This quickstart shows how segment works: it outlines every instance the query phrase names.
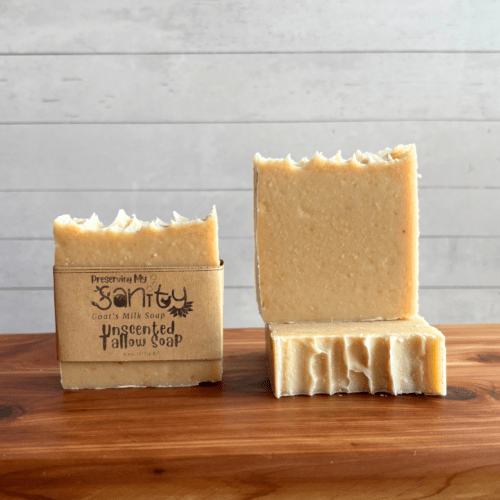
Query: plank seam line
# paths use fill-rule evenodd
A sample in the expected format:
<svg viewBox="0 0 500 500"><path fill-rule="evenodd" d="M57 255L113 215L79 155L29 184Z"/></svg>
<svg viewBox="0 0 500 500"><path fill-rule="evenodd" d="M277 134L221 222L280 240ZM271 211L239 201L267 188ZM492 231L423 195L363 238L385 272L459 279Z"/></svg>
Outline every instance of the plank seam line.
<svg viewBox="0 0 500 500"><path fill-rule="evenodd" d="M55 239L51 236L46 237L0 237L0 241L52 241ZM253 239L253 236L233 236L235 237L227 236L219 236L219 240L242 240Z"/></svg>
<svg viewBox="0 0 500 500"><path fill-rule="evenodd" d="M0 57L55 57L59 56L66 57L78 56L83 57L89 56L96 57L102 56L106 57L113 56L119 56L123 57L132 56L188 56L211 55L247 55L251 56L256 55L302 55L357 54L361 55L365 54L369 55L374 54L450 54L454 55L469 54L499 54L500 50L461 50L445 49L423 50L408 50L308 50L288 51L284 50L268 51L262 51L258 50L250 51L137 51L125 52L127 51L91 52L58 52L54 51L42 52L0 52Z"/></svg>
<svg viewBox="0 0 500 500"><path fill-rule="evenodd" d="M419 289L428 290L440 290L457 289L490 290L500 290L500 286L419 286Z"/></svg>
<svg viewBox="0 0 500 500"><path fill-rule="evenodd" d="M251 192L254 188L182 188L178 189L160 188L128 189L129 188L117 189L107 189L109 188L98 189L92 188L94 189L0 189L0 193L60 193L69 192L67 193L106 192L123 192L127 193L142 192Z"/></svg>
<svg viewBox="0 0 500 500"><path fill-rule="evenodd" d="M420 240L421 239L458 239L462 238L467 239L491 239L500 238L500 235L419 235Z"/></svg>
<svg viewBox="0 0 500 500"><path fill-rule="evenodd" d="M106 188L98 189L94 188L90 189L73 189L69 188L61 189L39 189L0 189L0 193L94 193L119 192L124 193L169 192L252 192L254 188L180 188L176 189L166 188L124 188L120 189ZM499 190L500 186L449 186L441 185L429 186L419 186L418 189L438 189L461 190Z"/></svg>
<svg viewBox="0 0 500 500"><path fill-rule="evenodd" d="M467 289L476 290L500 290L500 286L419 286L419 289L424 290L469 290ZM0 291L52 291L54 287L0 287ZM225 286L224 289L254 289L254 285L232 285L230 286Z"/></svg>
<svg viewBox="0 0 500 500"><path fill-rule="evenodd" d="M35 126L68 125L157 125L237 125L270 124L320 124L327 123L331 124L342 123L432 123L436 122L453 123L500 123L500 118L471 118L467 119L451 118L401 118L397 119L385 118L368 118L364 119L327 119L305 120L294 119L286 120L226 120L204 121L133 121L84 121L6 121L0 121L0 126Z"/></svg>
<svg viewBox="0 0 500 500"><path fill-rule="evenodd" d="M0 287L0 291L52 291L54 287ZM228 289L254 289L254 286L245 286L233 285L231 286L226 286L223 288Z"/></svg>

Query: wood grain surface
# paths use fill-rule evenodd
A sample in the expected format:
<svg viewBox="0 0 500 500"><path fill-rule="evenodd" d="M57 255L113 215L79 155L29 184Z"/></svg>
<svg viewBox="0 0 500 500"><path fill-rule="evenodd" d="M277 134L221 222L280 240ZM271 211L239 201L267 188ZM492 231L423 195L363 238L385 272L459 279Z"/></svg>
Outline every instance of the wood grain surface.
<svg viewBox="0 0 500 500"><path fill-rule="evenodd" d="M278 400L272 396L266 372L263 333L261 329L225 330L224 380L219 384L179 389L131 389L65 392L60 386L54 335L5 335L0 338L0 498L30 499L137 498L312 498L494 499L500 497L500 325L441 326L447 340L448 395L444 398L417 396L345 395L285 398Z"/></svg>

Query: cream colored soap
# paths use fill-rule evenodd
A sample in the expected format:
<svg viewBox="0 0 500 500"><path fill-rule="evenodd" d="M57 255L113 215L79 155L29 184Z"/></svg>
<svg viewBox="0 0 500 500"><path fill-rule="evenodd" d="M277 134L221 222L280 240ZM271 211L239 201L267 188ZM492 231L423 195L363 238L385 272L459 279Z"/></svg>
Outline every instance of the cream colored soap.
<svg viewBox="0 0 500 500"><path fill-rule="evenodd" d="M395 395L405 393L419 393L431 395L446 395L446 363L445 340L443 334L417 315L414 319L386 321L280 324L266 324L266 337L270 377L276 397L303 395L367 392L371 393L386 392Z"/></svg>
<svg viewBox="0 0 500 500"><path fill-rule="evenodd" d="M417 166L415 145L387 149L376 154L357 153L347 161L338 154L330 160L317 153L312 159L294 162L290 159L266 159L257 154L254 160L254 215L257 299L263 320L267 323L354 321L374 319L395 319L412 317L418 313L418 225Z"/></svg>
<svg viewBox="0 0 500 500"><path fill-rule="evenodd" d="M54 222L55 254L55 266L111 266L116 267L139 266L149 267L212 266L219 266L218 224L215 206L210 215L204 219L189 220L174 212L174 220L167 224L158 219L152 223L139 221L134 215L131 219L122 209L113 223L106 227L100 222L96 214L89 219L73 219L68 215L59 216Z"/></svg>
<svg viewBox="0 0 500 500"><path fill-rule="evenodd" d="M129 218L122 209L113 223L106 228L95 214L89 219L73 219L68 215L59 216L54 222L55 266L94 267L121 267L136 266L143 267L220 266L217 213L214 207L208 218L189 221L174 212L174 218L169 225L158 219L151 223L139 221L136 217ZM180 387L197 385L202 382L214 382L222 380L222 360L175 361L82 362L60 362L62 384L65 389L106 388L133 386Z"/></svg>

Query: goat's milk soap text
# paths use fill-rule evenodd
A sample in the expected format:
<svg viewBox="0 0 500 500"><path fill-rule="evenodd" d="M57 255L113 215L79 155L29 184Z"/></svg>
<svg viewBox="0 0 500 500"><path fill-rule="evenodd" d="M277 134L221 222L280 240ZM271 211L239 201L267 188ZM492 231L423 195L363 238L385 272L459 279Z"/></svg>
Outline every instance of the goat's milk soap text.
<svg viewBox="0 0 500 500"><path fill-rule="evenodd" d="M170 225L162 222L145 223L129 217L122 211L110 226L104 227L95 215L89 219L72 219L68 216L59 217L54 223L55 255L54 280L58 350L63 387L71 389L134 386L159 386L172 387L196 385L201 382L221 380L222 372L223 267L219 259L217 215L214 209L206 219L190 221L177 215Z"/></svg>

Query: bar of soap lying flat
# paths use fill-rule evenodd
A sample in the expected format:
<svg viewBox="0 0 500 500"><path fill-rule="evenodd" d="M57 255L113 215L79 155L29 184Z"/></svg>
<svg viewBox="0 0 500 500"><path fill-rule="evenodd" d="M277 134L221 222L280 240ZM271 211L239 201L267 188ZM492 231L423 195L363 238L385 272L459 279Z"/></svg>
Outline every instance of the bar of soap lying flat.
<svg viewBox="0 0 500 500"><path fill-rule="evenodd" d="M73 219L68 215L58 217L54 223L55 266L92 267L125 267L130 266L147 267L220 266L217 214L214 207L208 218L189 221L174 212L174 220L167 224L158 219L151 223L139 221L135 216L130 218L120 209L116 220L106 228L95 214L89 219ZM133 386L179 387L197 385L202 382L214 382L222 380L222 359L212 360L98 362L60 362L62 384L65 389L106 388Z"/></svg>
<svg viewBox="0 0 500 500"><path fill-rule="evenodd" d="M418 215L416 150L414 144L381 151L377 155L357 152L350 160L343 160L339 153L330 160L317 153L309 162L306 158L297 163L289 159L266 159L257 154L254 160L254 211L256 286L260 313L265 323L350 321L409 318L418 313Z"/></svg>
<svg viewBox="0 0 500 500"><path fill-rule="evenodd" d="M266 324L266 339L271 383L276 397L303 395L367 392L371 393L386 392L395 395L405 393L419 393L431 395L446 395L446 364L445 341L443 334L417 315L414 319L386 321L362 322Z"/></svg>

